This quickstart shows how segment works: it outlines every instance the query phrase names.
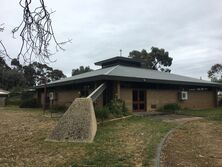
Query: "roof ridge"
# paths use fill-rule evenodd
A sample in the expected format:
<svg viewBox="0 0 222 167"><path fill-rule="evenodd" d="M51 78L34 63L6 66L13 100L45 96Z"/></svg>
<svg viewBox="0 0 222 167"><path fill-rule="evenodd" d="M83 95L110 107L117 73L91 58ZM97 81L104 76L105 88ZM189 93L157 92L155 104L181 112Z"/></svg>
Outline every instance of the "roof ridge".
<svg viewBox="0 0 222 167"><path fill-rule="evenodd" d="M115 66L111 69L105 73L103 74L108 75L110 73L119 66L121 65L117 65Z"/></svg>

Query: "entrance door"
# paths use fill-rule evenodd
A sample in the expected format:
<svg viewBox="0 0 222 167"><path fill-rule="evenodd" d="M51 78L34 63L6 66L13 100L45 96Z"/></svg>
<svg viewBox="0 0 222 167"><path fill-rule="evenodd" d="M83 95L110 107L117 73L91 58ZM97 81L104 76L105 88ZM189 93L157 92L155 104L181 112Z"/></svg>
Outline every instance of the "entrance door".
<svg viewBox="0 0 222 167"><path fill-rule="evenodd" d="M133 111L136 112L142 112L146 111L146 91L142 89L134 89L133 92Z"/></svg>

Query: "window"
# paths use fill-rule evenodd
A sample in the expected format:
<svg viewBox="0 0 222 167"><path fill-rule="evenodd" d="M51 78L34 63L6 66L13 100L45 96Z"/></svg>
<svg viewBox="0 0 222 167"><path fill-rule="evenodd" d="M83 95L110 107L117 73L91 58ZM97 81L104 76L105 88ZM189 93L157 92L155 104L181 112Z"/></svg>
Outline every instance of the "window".
<svg viewBox="0 0 222 167"><path fill-rule="evenodd" d="M135 112L139 112L146 111L146 91L144 90L138 89L134 89L132 93L133 93L133 104L132 108L133 106L133 111Z"/></svg>

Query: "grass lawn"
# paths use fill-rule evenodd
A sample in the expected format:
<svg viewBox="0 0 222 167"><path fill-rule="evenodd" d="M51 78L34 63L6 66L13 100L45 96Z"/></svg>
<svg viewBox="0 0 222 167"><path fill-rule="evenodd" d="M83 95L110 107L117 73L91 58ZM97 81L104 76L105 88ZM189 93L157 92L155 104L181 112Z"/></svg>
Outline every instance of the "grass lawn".
<svg viewBox="0 0 222 167"><path fill-rule="evenodd" d="M180 114L192 116L196 116L203 117L209 120L222 121L222 107L218 107L220 108L207 109L201 110L182 110L180 113Z"/></svg>
<svg viewBox="0 0 222 167"><path fill-rule="evenodd" d="M45 142L44 140L56 124L58 120L42 116L42 111L38 109L21 109L14 107L8 107L4 108L0 108L0 166L49 166L53 167L68 166L83 166L87 165L92 166L154 166L153 161L155 156L156 148L163 136L171 129L176 126L175 124L163 122L146 117L138 117L134 116L126 119L107 123L98 126L98 130L94 142L90 144L84 143L61 143Z"/></svg>

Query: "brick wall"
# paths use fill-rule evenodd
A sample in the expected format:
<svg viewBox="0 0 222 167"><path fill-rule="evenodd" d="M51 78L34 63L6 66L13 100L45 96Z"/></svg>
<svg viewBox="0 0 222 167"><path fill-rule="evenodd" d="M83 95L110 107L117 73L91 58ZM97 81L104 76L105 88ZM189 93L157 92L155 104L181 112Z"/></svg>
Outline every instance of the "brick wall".
<svg viewBox="0 0 222 167"><path fill-rule="evenodd" d="M147 89L146 94L147 111L150 111L155 110L164 105L170 103L179 103L183 108L200 109L207 108L211 108L215 107L215 102L216 100L214 91L189 91L188 94L188 100L186 101L182 101L178 100L178 90L165 90L151 89ZM78 90L57 90L56 93L57 97L53 104L54 105L64 105L68 106L72 103L75 98L79 97ZM129 111L132 111L132 88L122 88L121 86L120 91L120 99L124 100L127 107ZM95 108L101 108L103 105L103 96L101 96L96 100L95 104ZM41 93L41 102L43 105L43 93ZM152 107L156 107L157 108L152 108Z"/></svg>
<svg viewBox="0 0 222 167"><path fill-rule="evenodd" d="M65 106L69 107L74 100L75 98L79 97L79 90L57 90L55 91L56 99L52 102L54 103L49 105L51 106ZM95 103L95 108L101 108L103 105L103 97L102 95L95 101L94 105ZM44 98L44 94L45 93L41 92L41 97L40 101L42 105L43 104Z"/></svg>
<svg viewBox="0 0 222 167"><path fill-rule="evenodd" d="M213 91L188 91L188 100L182 101L178 99L178 94L179 90L147 90L147 105L148 111L153 110L155 110L151 108L152 103L153 104L157 106L157 108L158 108L166 104L173 103L178 103L182 108L201 109L211 108L215 107L215 100L216 102L215 96L215 92Z"/></svg>
<svg viewBox="0 0 222 167"><path fill-rule="evenodd" d="M151 89L147 89L146 94L147 111L152 111L157 109L166 104L173 103L178 103L182 108L201 109L211 108L215 107L216 98L215 97L215 92L213 91L189 91L188 94L188 100L184 101L180 101L178 97L178 94L179 90L165 90ZM130 88L121 88L120 93L120 98L125 101L127 107L129 111L132 111L132 89Z"/></svg>
<svg viewBox="0 0 222 167"><path fill-rule="evenodd" d="M54 103L56 105L61 105L70 106L72 102L73 102L75 98L79 97L79 91L77 90L59 90L61 91L57 91L56 94L56 99Z"/></svg>
<svg viewBox="0 0 222 167"><path fill-rule="evenodd" d="M162 106L166 104L173 103L177 103L178 101L178 91L176 90L147 90L147 110L150 111L155 110ZM156 107L151 107L152 105Z"/></svg>
<svg viewBox="0 0 222 167"><path fill-rule="evenodd" d="M127 106L128 111L132 112L132 89L130 88L120 88L120 99L124 100L125 102L126 108Z"/></svg>
<svg viewBox="0 0 222 167"><path fill-rule="evenodd" d="M183 108L202 109L209 108L211 108L215 107L216 100L216 96L214 91L189 91L188 94L188 100L184 101L181 101L180 104Z"/></svg>
<svg viewBox="0 0 222 167"><path fill-rule="evenodd" d="M57 90L53 93L55 93L55 100L53 100L53 104L50 104L50 106L67 106L67 108L70 104L71 106L71 104L75 98L79 97L79 95L78 90ZM41 104L43 104L44 100L44 94L45 93L41 92Z"/></svg>

